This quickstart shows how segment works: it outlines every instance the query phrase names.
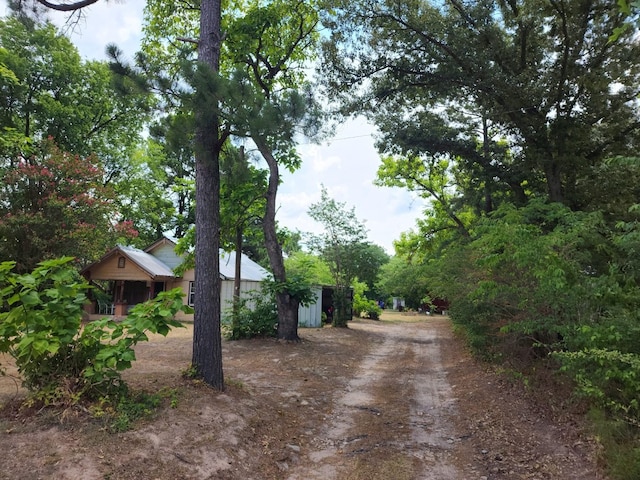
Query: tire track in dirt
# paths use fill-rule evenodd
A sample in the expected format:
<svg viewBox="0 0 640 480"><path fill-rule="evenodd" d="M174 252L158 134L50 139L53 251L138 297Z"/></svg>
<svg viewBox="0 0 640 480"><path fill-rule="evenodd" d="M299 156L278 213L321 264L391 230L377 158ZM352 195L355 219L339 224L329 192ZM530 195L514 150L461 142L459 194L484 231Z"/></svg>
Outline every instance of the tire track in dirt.
<svg viewBox="0 0 640 480"><path fill-rule="evenodd" d="M288 476L288 480L338 479L342 480L407 479L441 480L447 478L461 478L451 459L451 452L455 441L451 436L452 426L447 418L455 409L445 371L441 363L437 330L430 328L427 322L390 325L358 324L351 327L368 331L372 337L371 351L354 370L353 376L345 389L334 394L332 412L327 416L323 427L314 433L313 449Z"/></svg>

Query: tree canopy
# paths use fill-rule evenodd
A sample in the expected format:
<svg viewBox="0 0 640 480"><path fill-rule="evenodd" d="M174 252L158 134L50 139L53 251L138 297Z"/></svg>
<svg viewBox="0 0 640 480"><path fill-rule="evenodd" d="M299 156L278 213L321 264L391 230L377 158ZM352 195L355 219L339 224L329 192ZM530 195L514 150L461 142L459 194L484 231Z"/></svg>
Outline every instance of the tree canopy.
<svg viewBox="0 0 640 480"><path fill-rule="evenodd" d="M579 209L590 196L583 183L605 158L637 151L639 138L637 99L640 84L639 49L637 42L628 41L636 29L628 29L613 42L609 34L625 20L613 1L596 0L540 2L535 0L458 2L454 0L438 3L411 0L398 2L338 2L323 20L333 32L325 44L324 69L327 90L338 97L343 112L364 111L383 132L378 147L388 155L419 159L429 171L433 159L450 158L476 180L470 186L491 195L498 188L520 201L542 193L551 199Z"/></svg>
<svg viewBox="0 0 640 480"><path fill-rule="evenodd" d="M105 181L110 180L124 174L129 156L139 144L143 125L149 110L149 97L131 85L124 87L128 90L126 95L114 86L108 63L82 60L75 46L50 23L37 24L26 19L12 16L0 21L0 62L12 76L0 78L0 129L19 134L35 143L51 137L62 150L85 156L96 154L105 167ZM0 146L0 157L9 162L21 153L30 154L24 142L19 149Z"/></svg>
<svg viewBox="0 0 640 480"><path fill-rule="evenodd" d="M351 316L351 303L345 299L349 298L348 291L352 283L358 276L361 266L367 263L367 256L368 244L365 243L367 232L365 225L357 218L354 208L347 209L345 203L337 202L329 196L327 189L323 185L319 202L311 205L308 212L311 218L322 225L324 233L312 236L308 242L311 249L319 254L329 267L335 287L334 302L336 312L333 317L333 325L344 327Z"/></svg>
<svg viewBox="0 0 640 480"><path fill-rule="evenodd" d="M63 256L74 256L80 266L84 266L100 257L117 243L126 243L137 236L131 222L117 222L116 197L113 188L104 184L104 171L95 157L83 157L64 152L50 140L43 144L42 149L28 158L19 160L3 171L3 179L0 192L0 261L16 261L16 268L21 272L33 270L40 261Z"/></svg>

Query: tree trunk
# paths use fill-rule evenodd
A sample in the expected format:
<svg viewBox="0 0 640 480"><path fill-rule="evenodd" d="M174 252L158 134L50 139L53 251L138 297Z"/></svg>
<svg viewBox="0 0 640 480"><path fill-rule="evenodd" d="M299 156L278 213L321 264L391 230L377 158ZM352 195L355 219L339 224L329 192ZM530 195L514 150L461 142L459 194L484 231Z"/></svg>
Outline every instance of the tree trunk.
<svg viewBox="0 0 640 480"><path fill-rule="evenodd" d="M232 316L232 323L234 331L238 326L238 320L240 305L241 275L242 246L243 244L243 229L242 224L236 226L235 253L234 280Z"/></svg>
<svg viewBox="0 0 640 480"><path fill-rule="evenodd" d="M217 118L209 113L212 107L204 101L198 101L196 105L196 140L195 145L196 167L196 234L195 257L195 306L192 365L197 376L216 389L224 390L224 381L222 359L220 318L219 231L219 199L220 181L219 164L220 142ZM221 42L220 31L221 5L219 0L201 0L200 36L198 50L199 61L216 72L218 68ZM198 89L206 87L203 85L196 85L196 96Z"/></svg>
<svg viewBox="0 0 640 480"><path fill-rule="evenodd" d="M277 338L282 340L293 341L299 341L300 339L297 332L298 322L298 314L299 302L293 298L286 292L276 294L276 302L278 310L278 325Z"/></svg>
<svg viewBox="0 0 640 480"><path fill-rule="evenodd" d="M549 160L545 167L545 174L547 185L549 198L551 202L557 202L562 203L564 202L564 198L562 186L561 173L559 163L557 160Z"/></svg>
<svg viewBox="0 0 640 480"><path fill-rule="evenodd" d="M333 320L332 325L335 327L348 328L348 322L352 317L352 304L349 300L348 296L350 287L342 285L336 285L333 297L334 307Z"/></svg>
<svg viewBox="0 0 640 480"><path fill-rule="evenodd" d="M275 217L276 213L276 198L279 179L279 170L277 162L265 142L260 138L254 135L254 141L269 167L269 178L266 196L266 208L263 223L263 228L265 239L265 244L275 282L286 283L286 275L281 247L277 238ZM283 340L298 341L299 337L297 332L298 324L298 314L299 302L286 292L276 293L276 300L278 312L278 325L277 338Z"/></svg>
<svg viewBox="0 0 640 480"><path fill-rule="evenodd" d="M486 116L483 115L482 121L483 127L483 156L485 165L491 165L490 139L489 132L489 125ZM484 205L483 210L485 214L487 214L493 211L493 202L491 190L491 181L493 180L488 177L485 167L484 194Z"/></svg>

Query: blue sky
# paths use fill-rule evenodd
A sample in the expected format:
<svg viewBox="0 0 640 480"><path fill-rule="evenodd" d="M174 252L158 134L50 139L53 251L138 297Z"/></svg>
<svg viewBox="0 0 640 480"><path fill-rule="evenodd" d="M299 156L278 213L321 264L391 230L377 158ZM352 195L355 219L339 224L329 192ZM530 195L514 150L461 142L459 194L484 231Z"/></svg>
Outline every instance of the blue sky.
<svg viewBox="0 0 640 480"><path fill-rule="evenodd" d="M393 240L398 239L401 233L414 227L416 219L421 216L424 202L402 189L375 187L373 183L379 163L379 156L374 147L375 129L359 118L343 123L336 131L334 137L319 145L309 144L300 145L299 151L303 160L301 169L292 174L283 171L283 180L278 193L279 208L277 218L280 224L290 229L304 232L321 233L321 227L307 216L308 207L319 200L322 184L328 189L329 195L337 201L346 203L347 208L355 207L356 216L366 224L370 241L385 248L389 254L393 254ZM128 58L132 58L138 46L142 28L144 0L124 0L107 2L103 0L87 8L82 19L73 29L67 30L83 58L104 59L106 44L116 43ZM66 15L55 13L49 15L55 23L64 28ZM5 0L0 0L0 13L5 12Z"/></svg>

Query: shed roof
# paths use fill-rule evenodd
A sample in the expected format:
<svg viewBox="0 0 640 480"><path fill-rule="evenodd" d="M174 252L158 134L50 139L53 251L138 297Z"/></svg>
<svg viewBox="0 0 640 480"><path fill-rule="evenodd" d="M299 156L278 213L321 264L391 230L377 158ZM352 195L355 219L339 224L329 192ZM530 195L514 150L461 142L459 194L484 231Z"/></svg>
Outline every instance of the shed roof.
<svg viewBox="0 0 640 480"><path fill-rule="evenodd" d="M243 253L241 256L241 280L256 281L261 281L270 277L271 275L268 271L252 260ZM220 274L223 279L233 279L235 276L235 262L236 256L235 252L226 252L220 249Z"/></svg>

